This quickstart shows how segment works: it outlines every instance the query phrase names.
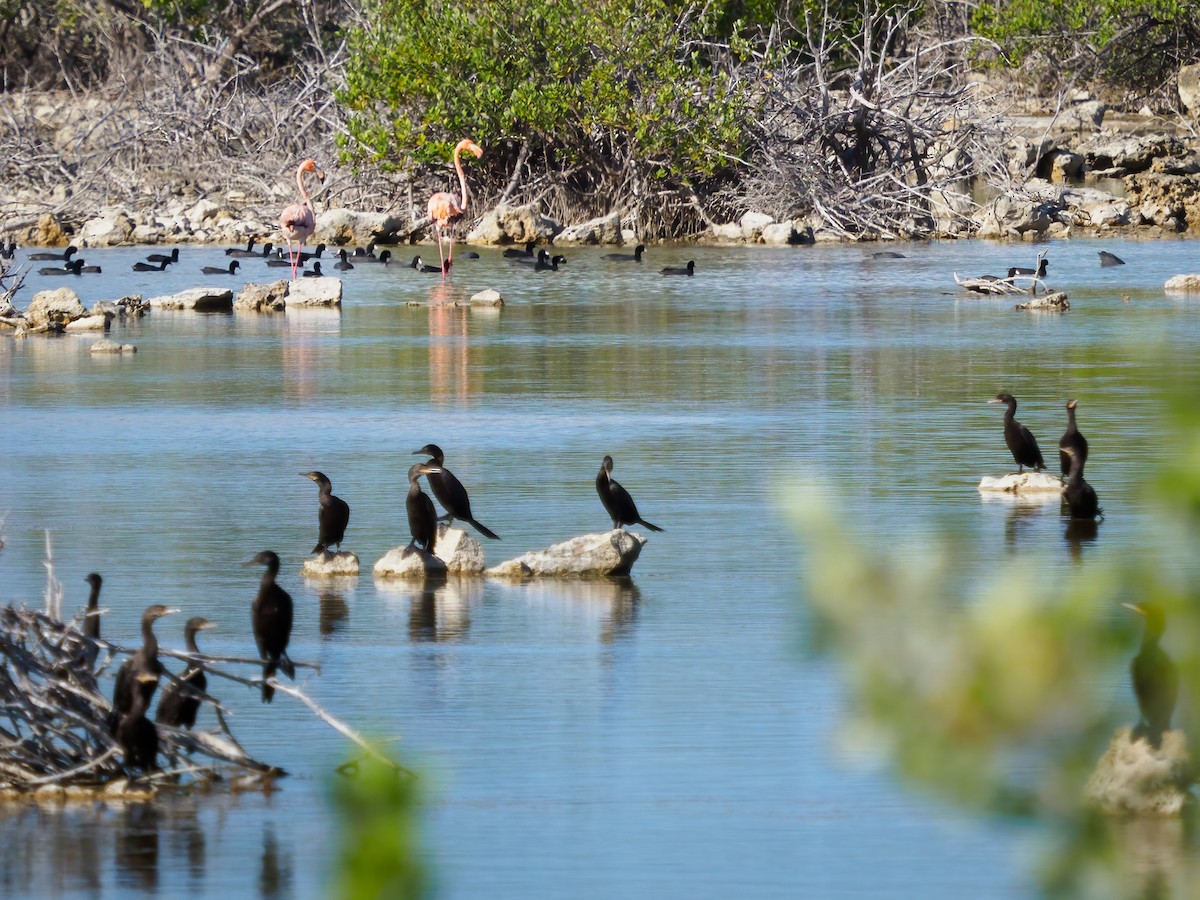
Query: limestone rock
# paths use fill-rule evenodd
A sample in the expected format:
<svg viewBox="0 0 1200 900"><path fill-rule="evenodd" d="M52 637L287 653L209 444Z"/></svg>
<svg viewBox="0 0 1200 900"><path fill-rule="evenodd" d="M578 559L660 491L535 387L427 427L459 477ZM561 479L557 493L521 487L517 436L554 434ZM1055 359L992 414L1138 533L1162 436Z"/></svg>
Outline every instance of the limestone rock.
<svg viewBox="0 0 1200 900"><path fill-rule="evenodd" d="M1078 224L1095 226L1128 224L1130 217L1130 204L1126 200L1096 189L1079 187L1065 190L1061 193L1062 202L1071 213Z"/></svg>
<svg viewBox="0 0 1200 900"><path fill-rule="evenodd" d="M286 308L289 282L284 279L268 284L247 283L235 298L233 306L235 311L262 313L279 312Z"/></svg>
<svg viewBox="0 0 1200 900"><path fill-rule="evenodd" d="M615 211L609 214L581 224L564 228L556 237L556 242L561 243L590 244L621 244L621 220L619 212Z"/></svg>
<svg viewBox="0 0 1200 900"><path fill-rule="evenodd" d="M542 551L533 551L486 570L488 576L503 578L550 577L592 577L628 574L648 539L642 535L618 529L606 532L587 534L554 545Z"/></svg>
<svg viewBox="0 0 1200 900"><path fill-rule="evenodd" d="M406 222L393 214L364 212L343 208L335 208L324 211L316 216L316 230L308 243L324 242L332 246L344 246L350 244L366 245L374 241L380 243L395 243L409 230Z"/></svg>
<svg viewBox="0 0 1200 900"><path fill-rule="evenodd" d="M766 214L754 212L746 212L739 221L743 238L749 242L758 242L761 238L763 230L768 226L774 224L775 218Z"/></svg>
<svg viewBox="0 0 1200 900"><path fill-rule="evenodd" d="M485 565L483 548L478 541L461 529L451 528L443 524L439 526L438 538L435 544L435 555L446 564L447 573L456 575L477 575L484 571Z"/></svg>
<svg viewBox="0 0 1200 900"><path fill-rule="evenodd" d="M1140 174L1127 176L1124 180L1126 195L1131 206L1143 210L1148 208L1161 210L1158 224L1168 224L1170 220L1186 221L1190 228L1200 229L1200 175L1171 174L1148 171Z"/></svg>
<svg viewBox="0 0 1200 900"><path fill-rule="evenodd" d="M768 224L761 229L760 238L764 244L776 246L784 246L797 245L803 243L803 235L796 229L794 221Z"/></svg>
<svg viewBox="0 0 1200 900"><path fill-rule="evenodd" d="M1065 486L1060 478L1045 472L1024 471L1020 473L1011 473L1001 477L984 476L978 486L980 492L992 492L1018 494L1044 493L1051 494L1061 494Z"/></svg>
<svg viewBox="0 0 1200 900"><path fill-rule="evenodd" d="M1181 67L1177 76L1178 92L1182 104L1193 117L1200 115L1200 63Z"/></svg>
<svg viewBox="0 0 1200 900"><path fill-rule="evenodd" d="M543 215L533 204L520 206L502 205L486 212L478 223L467 236L467 241L472 243L493 244L540 242L550 241L564 229L562 225Z"/></svg>
<svg viewBox="0 0 1200 900"><path fill-rule="evenodd" d="M354 553L347 551L334 552L327 552L309 557L304 562L301 573L303 577L318 578L331 578L347 576L355 576L360 574L360 560Z"/></svg>
<svg viewBox="0 0 1200 900"><path fill-rule="evenodd" d="M65 328L66 332L93 331L103 331L108 329L110 320L109 316L100 313L85 316L66 323Z"/></svg>
<svg viewBox="0 0 1200 900"><path fill-rule="evenodd" d="M1085 798L1107 814L1142 814L1162 816L1178 816L1194 799L1188 788L1194 782L1190 756L1183 730L1164 732L1160 748L1153 748L1145 738L1132 739L1131 728L1122 728L1113 737L1107 750L1098 762L1085 787Z"/></svg>
<svg viewBox="0 0 1200 900"><path fill-rule="evenodd" d="M721 242L740 242L744 237L741 225L738 223L725 223L711 225L710 231L714 239Z"/></svg>
<svg viewBox="0 0 1200 900"><path fill-rule="evenodd" d="M1074 130L1084 130L1099 131L1107 112L1107 105L1101 101L1088 99L1071 105L1064 113L1063 123Z"/></svg>
<svg viewBox="0 0 1200 900"><path fill-rule="evenodd" d="M1043 235L1055 220L1054 216L1059 210L1059 205L1051 200L1000 196L974 216L978 238L1019 236L1029 232Z"/></svg>
<svg viewBox="0 0 1200 900"><path fill-rule="evenodd" d="M1059 291L1045 295L1014 306L1014 310L1027 310L1036 311L1040 310L1065 312L1069 310L1070 306L1067 293Z"/></svg>
<svg viewBox="0 0 1200 900"><path fill-rule="evenodd" d="M378 578L424 579L431 576L444 576L447 571L446 563L441 559L415 547L405 555L406 546L391 549L373 565L373 575Z"/></svg>
<svg viewBox="0 0 1200 900"><path fill-rule="evenodd" d="M88 312L73 289L63 287L55 290L41 291L34 296L24 314L30 325L36 327L52 323L67 323L86 316Z"/></svg>
<svg viewBox="0 0 1200 900"><path fill-rule="evenodd" d="M1176 138L1169 135L1136 136L1116 134L1097 134L1077 145L1076 150L1083 155L1087 169L1092 170L1124 169L1127 174L1136 174L1148 170L1157 157L1176 156L1183 152L1183 143Z"/></svg>
<svg viewBox="0 0 1200 900"><path fill-rule="evenodd" d="M201 312L231 312L233 307L233 293L231 289L201 287L185 290L176 294L150 298L148 303L152 310L187 310Z"/></svg>
<svg viewBox="0 0 1200 900"><path fill-rule="evenodd" d="M1038 168L1039 175L1053 183L1060 184L1079 177L1083 169L1084 159L1082 155L1063 149L1054 149L1040 161Z"/></svg>
<svg viewBox="0 0 1200 900"><path fill-rule="evenodd" d="M39 217L37 223L28 235L27 243L40 246L65 246L69 243L67 235L57 217L48 213Z"/></svg>
<svg viewBox="0 0 1200 900"><path fill-rule="evenodd" d="M221 219L232 218L230 213L214 201L205 198L199 200L186 213L186 217L193 225L212 224Z"/></svg>
<svg viewBox="0 0 1200 900"><path fill-rule="evenodd" d="M342 279L328 276L319 278L303 278L287 282L286 303L288 307L317 308L341 308L343 285Z"/></svg>
<svg viewBox="0 0 1200 900"><path fill-rule="evenodd" d="M502 296L498 291L489 288L476 293L469 298L469 303L473 306L500 307L504 305L504 301Z"/></svg>
<svg viewBox="0 0 1200 900"><path fill-rule="evenodd" d="M1167 293L1188 294L1200 294L1200 274L1194 273L1182 274L1174 276L1165 283L1164 289Z"/></svg>
<svg viewBox="0 0 1200 900"><path fill-rule="evenodd" d="M90 352L94 354L111 354L136 353L136 347L131 344L118 344L117 342L107 339L101 339L93 344L90 348Z"/></svg>
<svg viewBox="0 0 1200 900"><path fill-rule="evenodd" d="M112 210L104 213L86 222L81 231L79 237L87 246L96 247L113 246L127 242L133 233L134 223L124 211Z"/></svg>

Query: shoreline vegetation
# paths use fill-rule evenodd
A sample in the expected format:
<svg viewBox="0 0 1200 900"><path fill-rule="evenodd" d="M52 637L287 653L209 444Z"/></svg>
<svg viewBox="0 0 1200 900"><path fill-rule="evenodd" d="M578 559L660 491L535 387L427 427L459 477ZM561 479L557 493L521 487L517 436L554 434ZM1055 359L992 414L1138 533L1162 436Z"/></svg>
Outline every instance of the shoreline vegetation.
<svg viewBox="0 0 1200 900"><path fill-rule="evenodd" d="M1101 2L1074 32L1029 19L1020 0L960 8L936 2L919 8L879 0L686 4L619 0L593 5L532 0L526 4L406 2L387 0L190 0L82 0L76 3L17 0L0 57L8 88L0 96L0 238L31 246L278 242L276 218L292 197L291 172L299 159L314 156L331 175L317 199L319 240L331 245L411 243L430 239L424 199L452 185L448 147L467 134L485 149L469 172L471 210L457 228L474 244L697 241L770 244L975 237L1028 240L1114 232L1158 237L1200 232L1200 147L1191 117L1200 106L1200 14L1179 14L1170 29L1129 3Z"/></svg>

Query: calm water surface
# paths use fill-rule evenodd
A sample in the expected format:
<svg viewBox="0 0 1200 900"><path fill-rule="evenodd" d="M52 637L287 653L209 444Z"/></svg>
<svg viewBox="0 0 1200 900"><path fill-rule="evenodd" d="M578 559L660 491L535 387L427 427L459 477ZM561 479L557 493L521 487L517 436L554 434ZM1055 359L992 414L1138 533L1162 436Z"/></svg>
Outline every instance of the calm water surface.
<svg viewBox="0 0 1200 900"><path fill-rule="evenodd" d="M92 336L0 341L0 454L5 464L6 549L0 555L0 601L41 602L46 529L71 609L85 603L89 570L104 574L105 634L134 641L141 608L154 601L183 608L157 632L178 648L184 618L199 613L222 624L201 643L216 654L250 654L248 610L259 572L238 565L262 548L278 551L297 610L292 656L322 663L323 675L302 674L303 687L365 732L387 740L426 777L425 845L443 897L1024 896L1033 890L1027 859L1051 837L1006 821L973 819L906 790L883 769L848 762L837 750L844 705L835 662L805 654L806 617L794 539L780 509L790 480L816 472L839 492L846 522L878 541L939 527L964 535L963 570L1015 560L1060 571L1113 549L1137 547L1151 526L1135 483L1162 452L1156 391L1200 360L1200 319L1193 303L1162 295L1168 275L1200 269L1196 244L1074 241L1049 245L1051 284L1071 293L1070 315L1016 314L1011 302L956 295L950 273L973 275L1034 263L1029 246L961 242L903 247L907 259L872 261L870 247L767 249L650 248L644 265L604 263L599 250L568 250L565 271L535 275L489 251L457 265L450 298L495 286L508 300L502 312L406 305L442 296L439 281L404 268L361 267L346 274L344 311L232 316L160 313L119 328L112 337L138 345L136 357L91 358ZM237 732L253 753L294 772L273 796L198 797L127 809L0 810L0 892L6 897L321 897L327 893L340 825L326 798L333 768L351 753L341 738L285 697L264 708L247 688L223 686ZM650 539L629 585L453 583L432 589L373 581L370 564L408 537L403 502L411 450L436 441L471 494L475 515L504 537L486 547L489 564L608 523L591 483L605 452L646 517L668 529ZM984 402L1000 389L1019 397L1021 418L1051 451L1065 426L1064 399L1080 397L1080 426L1093 442L1087 471L1109 514L1096 543L1069 547L1056 507L1027 509L980 501L978 477L1010 470L997 407ZM131 274L144 248L85 253L105 274L68 280L31 277L22 303L41 287L71 285L85 301L268 278L257 260L244 263L244 278L204 279L199 266L223 262L220 250L186 249L168 274ZM302 580L298 569L316 537L314 485L296 473L321 468L353 509L346 545L361 557L366 575L332 587ZM697 260L695 278L660 278L658 267ZM1096 250L1116 251L1129 265L1100 270ZM1113 702L1134 708L1126 688L1113 681Z"/></svg>

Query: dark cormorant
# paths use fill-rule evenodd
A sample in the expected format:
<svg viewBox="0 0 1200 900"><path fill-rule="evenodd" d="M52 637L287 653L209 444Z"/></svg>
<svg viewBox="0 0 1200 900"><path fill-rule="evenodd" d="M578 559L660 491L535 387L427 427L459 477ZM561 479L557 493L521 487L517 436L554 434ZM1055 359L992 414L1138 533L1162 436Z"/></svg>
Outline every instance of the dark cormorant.
<svg viewBox="0 0 1200 900"><path fill-rule="evenodd" d="M441 473L441 468L425 463L416 463L408 471L409 488L406 498L406 510L412 539L402 555L407 555L414 547L419 546L431 555L435 552L437 533L437 516L432 500L422 492L418 480L422 474Z"/></svg>
<svg viewBox="0 0 1200 900"><path fill-rule="evenodd" d="M179 258L179 250L177 247L172 250L171 254L151 254L147 256L147 261L153 263L164 262L178 262Z"/></svg>
<svg viewBox="0 0 1200 900"><path fill-rule="evenodd" d="M440 518L452 524L454 519L459 519L470 524L483 535L491 539L500 540L499 536L475 520L472 516L468 494L461 483L452 472L444 467L444 453L437 445L428 444L413 453L431 456L430 464L437 467L440 471L428 473L427 478L431 491L446 511L446 515Z"/></svg>
<svg viewBox="0 0 1200 900"><path fill-rule="evenodd" d="M87 612L82 625L82 633L87 637L97 641L100 637L100 617L98 613L98 600L103 580L101 575L97 573L90 573L84 579L91 587L87 608Z"/></svg>
<svg viewBox="0 0 1200 900"><path fill-rule="evenodd" d="M1063 496L1068 506L1071 519L1092 520L1102 515L1095 490L1083 478L1084 459L1075 447L1068 445L1063 451L1071 458L1071 464Z"/></svg>
<svg viewBox="0 0 1200 900"><path fill-rule="evenodd" d="M341 271L352 270L355 266L347 260L348 254L345 248L342 248L339 252L339 262L334 265L335 269ZM364 256L360 259L374 259L374 257L368 257Z"/></svg>
<svg viewBox="0 0 1200 900"><path fill-rule="evenodd" d="M199 697L189 693L188 688L204 694L207 690L207 681L202 662L191 660L187 665L179 681L168 684L160 698L155 717L156 722L174 727L193 728L201 701ZM200 655L196 642L196 632L213 628L215 624L201 617L192 617L185 625L185 642L188 653Z"/></svg>
<svg viewBox="0 0 1200 900"><path fill-rule="evenodd" d="M1018 275L1033 276L1035 275L1040 278L1046 278L1048 262L1043 256L1038 262L1037 269L1025 267L1010 267L1008 270L1008 277L1011 278Z"/></svg>
<svg viewBox="0 0 1200 900"><path fill-rule="evenodd" d="M102 273L102 268L98 265L84 265L84 260L76 260L75 274L92 273L98 274Z"/></svg>
<svg viewBox="0 0 1200 900"><path fill-rule="evenodd" d="M544 255L535 262L534 267L534 271L557 271L560 265L566 264L566 257L562 255L556 255L551 258L543 251Z"/></svg>
<svg viewBox="0 0 1200 900"><path fill-rule="evenodd" d="M1179 677L1176 665L1159 644L1165 628L1165 612L1155 601L1137 604L1123 604L1145 617L1145 627L1140 649L1131 664L1132 683L1137 700L1141 719L1132 734L1132 738L1146 737L1152 747L1160 746L1163 733L1169 730L1178 692Z"/></svg>
<svg viewBox="0 0 1200 900"><path fill-rule="evenodd" d="M1125 261L1113 254L1107 251L1098 251L1100 267L1109 267L1125 265Z"/></svg>
<svg viewBox="0 0 1200 900"><path fill-rule="evenodd" d="M905 255L896 251L878 251L871 254L873 259L901 259L906 258Z"/></svg>
<svg viewBox="0 0 1200 900"><path fill-rule="evenodd" d="M1008 393L999 393L988 403L1003 403L1007 405L1007 411L1004 417L1004 430L1005 442L1019 466L1019 474L1026 465L1040 471L1045 465L1041 452L1034 437L1028 428L1014 418L1017 405L1016 399Z"/></svg>
<svg viewBox="0 0 1200 900"><path fill-rule="evenodd" d="M138 689L133 692L131 708L120 716L114 735L124 751L126 769L139 768L145 773L157 768L156 761L158 753L158 736L156 727L146 716L149 700L157 686L158 676L148 671L137 675L134 680Z"/></svg>
<svg viewBox="0 0 1200 900"><path fill-rule="evenodd" d="M645 244L638 244L635 249L633 254L617 253L611 253L603 255L602 259L610 261L630 261L640 263L642 262L642 256L645 250Z"/></svg>
<svg viewBox="0 0 1200 900"><path fill-rule="evenodd" d="M385 265L389 264L392 254L391 250L383 250L377 257L373 256L355 257L355 263L381 263Z"/></svg>
<svg viewBox="0 0 1200 900"><path fill-rule="evenodd" d="M323 253L326 249L326 243L319 243L312 252L301 252L299 255L299 259L302 263L311 260L320 259Z"/></svg>
<svg viewBox="0 0 1200 900"><path fill-rule="evenodd" d="M208 266L202 267L202 273L208 275L231 275L235 274L240 265L239 261L235 259L231 262L227 268Z"/></svg>
<svg viewBox="0 0 1200 900"><path fill-rule="evenodd" d="M119 717L133 709L135 693L144 693L147 707L157 687L157 680L164 670L158 658L158 643L153 631L153 623L163 616L180 611L156 604L147 607L143 614L141 627L143 639L143 644L139 651L123 663L116 675L113 698L113 712L117 719L114 724L119 724ZM142 675L154 676L149 680L141 680Z"/></svg>
<svg viewBox="0 0 1200 900"><path fill-rule="evenodd" d="M508 248L503 251L502 256L508 258L533 257L536 244L533 240L525 243L525 249L521 250L514 248Z"/></svg>
<svg viewBox="0 0 1200 900"><path fill-rule="evenodd" d="M10 239L7 245L0 243L0 258L11 260L14 258L17 245L15 241Z"/></svg>
<svg viewBox="0 0 1200 900"><path fill-rule="evenodd" d="M299 473L317 484L319 491L319 509L318 513L319 533L318 542L311 553L326 553L330 547L336 545L340 548L349 519L350 509L345 501L333 495L330 480L322 473L317 471Z"/></svg>
<svg viewBox="0 0 1200 900"><path fill-rule="evenodd" d="M549 265L551 257L548 251L544 248L539 248L534 256L521 256L510 258L510 263L525 265L535 266L539 264Z"/></svg>
<svg viewBox="0 0 1200 900"><path fill-rule="evenodd" d="M376 245L375 241L371 241L366 248L355 248L353 256L358 260L363 260L374 259L374 249Z"/></svg>
<svg viewBox="0 0 1200 900"><path fill-rule="evenodd" d="M420 256L414 256L409 266L421 273L436 273L440 274L443 271L442 268L424 264ZM446 266L448 271L449 265Z"/></svg>
<svg viewBox="0 0 1200 900"><path fill-rule="evenodd" d="M256 241L254 237L249 238L245 249L235 248L226 248L225 255L233 257L253 257L259 255L253 248Z"/></svg>
<svg viewBox="0 0 1200 900"><path fill-rule="evenodd" d="M612 520L614 529L629 525L640 524L655 532L662 532L663 529L642 519L631 496L612 476L613 461L611 456L606 455L596 478L596 489L601 501Z"/></svg>
<svg viewBox="0 0 1200 900"><path fill-rule="evenodd" d="M302 273L303 277L310 278L315 278L324 277L321 268L321 262L315 259L312 263L312 270L306 270Z"/></svg>
<svg viewBox="0 0 1200 900"><path fill-rule="evenodd" d="M1075 447L1081 459L1081 466L1086 463L1088 452L1088 443L1086 439L1078 430L1076 422L1076 414L1077 400L1071 399L1067 401L1066 407L1068 414L1068 426L1059 443L1060 468L1062 476L1066 477L1070 474L1071 461L1064 448L1069 445Z"/></svg>
<svg viewBox="0 0 1200 900"><path fill-rule="evenodd" d="M693 276L695 267L694 260L689 260L685 267L666 267L660 270L660 274L664 275L685 276Z"/></svg>
<svg viewBox="0 0 1200 900"><path fill-rule="evenodd" d="M262 702L269 703L273 700L274 688L265 682L279 669L290 678L295 679L295 668L286 651L290 638L293 621L293 602L288 592L275 582L280 565L279 557L273 551L262 551L244 565L266 565L265 571L251 609L253 631L260 657L265 660L263 673Z"/></svg>
<svg viewBox="0 0 1200 900"><path fill-rule="evenodd" d="M73 245L67 247L64 251L59 253L47 252L41 252L30 254L28 260L54 260L69 261L74 254L78 252L78 248Z"/></svg>
<svg viewBox="0 0 1200 900"><path fill-rule="evenodd" d="M165 271L167 266L171 261L168 259L164 259L155 264L145 262L140 262L136 263L132 266L132 270L136 272L154 272Z"/></svg>
<svg viewBox="0 0 1200 900"><path fill-rule="evenodd" d="M85 261L81 259L78 260L66 261L63 268L42 267L38 271L39 275L47 276L81 274Z"/></svg>

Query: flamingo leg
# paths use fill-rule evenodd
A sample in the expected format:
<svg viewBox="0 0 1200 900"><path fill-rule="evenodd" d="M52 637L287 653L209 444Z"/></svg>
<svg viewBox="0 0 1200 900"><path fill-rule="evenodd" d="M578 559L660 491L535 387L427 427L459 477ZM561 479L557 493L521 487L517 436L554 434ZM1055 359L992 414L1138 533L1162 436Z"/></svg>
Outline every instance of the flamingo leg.
<svg viewBox="0 0 1200 900"><path fill-rule="evenodd" d="M452 265L453 245L453 225L451 225L449 229L449 248L447 258L447 262L443 274L447 274Z"/></svg>
<svg viewBox="0 0 1200 900"><path fill-rule="evenodd" d="M440 224L435 222L435 231L439 253L439 259L441 266L442 281L444 282L446 277L446 269L445 260L443 255L442 236Z"/></svg>

